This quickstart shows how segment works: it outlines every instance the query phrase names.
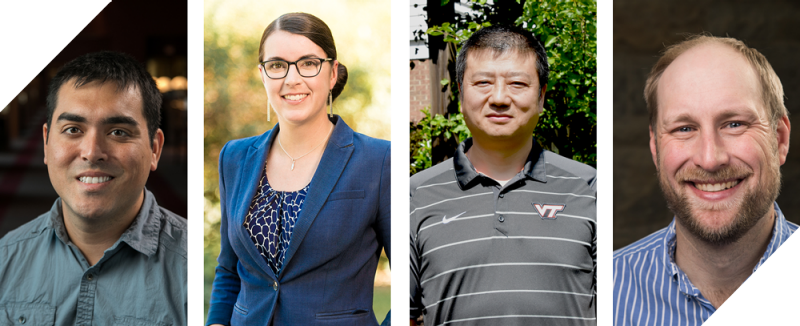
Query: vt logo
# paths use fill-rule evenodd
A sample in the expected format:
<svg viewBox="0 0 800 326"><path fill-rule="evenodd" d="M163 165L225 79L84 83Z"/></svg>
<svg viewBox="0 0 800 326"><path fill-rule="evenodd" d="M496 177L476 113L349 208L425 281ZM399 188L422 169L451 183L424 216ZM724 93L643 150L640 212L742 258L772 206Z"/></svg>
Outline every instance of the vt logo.
<svg viewBox="0 0 800 326"><path fill-rule="evenodd" d="M532 204L542 219L555 219L557 218L556 214L564 209L566 205L562 205L544 204L544 205L536 203L532 203Z"/></svg>

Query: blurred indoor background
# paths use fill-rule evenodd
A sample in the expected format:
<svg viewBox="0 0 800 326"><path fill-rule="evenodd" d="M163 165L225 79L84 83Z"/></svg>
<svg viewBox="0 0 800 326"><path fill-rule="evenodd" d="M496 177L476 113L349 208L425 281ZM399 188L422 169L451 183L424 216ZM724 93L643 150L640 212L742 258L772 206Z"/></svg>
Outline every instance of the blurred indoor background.
<svg viewBox="0 0 800 326"><path fill-rule="evenodd" d="M262 33L268 24L282 14L292 12L307 12L320 18L330 26L337 48L338 60L348 68L349 79L342 94L334 103L334 113L339 114L353 130L377 138L390 140L390 11L389 2L344 0L340 1L239 1L205 0L204 5L204 117L205 271L205 310L206 314L220 245L219 231L220 217L217 164L220 149L230 140L259 135L272 128L277 121L274 112L271 122L267 120L267 97L258 72L258 47ZM390 307L390 282L389 263L384 253L379 264L375 282L374 311L380 322Z"/></svg>
<svg viewBox="0 0 800 326"><path fill-rule="evenodd" d="M151 173L146 187L154 193L160 205L184 217L187 211L186 191L187 177L186 157L187 31L187 1L166 1L144 0L132 2L113 1L69 43L0 113L0 237L49 210L58 196L51 185L43 157L42 125L46 122L46 96L50 81L61 67L69 61L86 53L107 50L127 53L143 64L154 77L164 97L161 128L165 135L165 146L157 171ZM25 49L11 46L3 51L25 51Z"/></svg>
<svg viewBox="0 0 800 326"><path fill-rule="evenodd" d="M661 51L667 46L681 41L690 33L708 32L716 36L729 36L743 41L749 46L755 48L765 56L781 80L786 97L785 104L794 123L798 123L795 117L800 111L800 62L796 59L800 48L800 33L794 26L800 25L800 4L790 0L776 0L753 2L710 0L683 0L666 2L626 0L614 0L614 76L614 195L614 210L613 217L614 249L618 249L668 225L674 216L666 204L658 184L656 173L649 148L648 114L643 94L646 77ZM800 202L792 200L800 191L800 144L800 133L795 129L791 136L790 148L786 163L782 166L783 186L777 201L787 219L800 224ZM612 218L599 214L598 219Z"/></svg>

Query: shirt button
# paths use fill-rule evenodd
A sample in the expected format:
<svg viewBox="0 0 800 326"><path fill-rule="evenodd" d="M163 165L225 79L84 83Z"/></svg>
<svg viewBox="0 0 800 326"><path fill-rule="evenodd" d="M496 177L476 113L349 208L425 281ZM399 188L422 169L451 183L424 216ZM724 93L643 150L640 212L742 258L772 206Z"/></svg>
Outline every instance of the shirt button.
<svg viewBox="0 0 800 326"><path fill-rule="evenodd" d="M24 315L20 316L18 320L20 324L25 324L27 320L26 319Z"/></svg>
<svg viewBox="0 0 800 326"><path fill-rule="evenodd" d="M91 281L93 280L93 274L88 274L87 277L88 280Z"/></svg>
<svg viewBox="0 0 800 326"><path fill-rule="evenodd" d="M499 219L498 217L499 222L502 222L500 223L504 222L504 217L503 215L499 215Z"/></svg>
<svg viewBox="0 0 800 326"><path fill-rule="evenodd" d="M278 289L278 283L275 281L272 286L273 288L273 290L277 291Z"/></svg>
<svg viewBox="0 0 800 326"><path fill-rule="evenodd" d="M500 196L498 197L503 198L504 197L504 193L502 193L498 195Z"/></svg>

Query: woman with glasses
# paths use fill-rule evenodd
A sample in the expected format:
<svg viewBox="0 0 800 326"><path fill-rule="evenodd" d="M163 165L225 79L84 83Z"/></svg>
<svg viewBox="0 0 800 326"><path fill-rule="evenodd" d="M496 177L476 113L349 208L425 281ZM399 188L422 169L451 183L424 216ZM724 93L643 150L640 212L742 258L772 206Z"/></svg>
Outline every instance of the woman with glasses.
<svg viewBox="0 0 800 326"><path fill-rule="evenodd" d="M274 110L278 121L274 128L259 136L231 141L220 151L219 168L221 211L221 248L212 291L207 323L229 325L377 325L372 309L374 276L382 247L390 255L390 142L371 138L355 132L338 116L332 114L332 103L342 91L347 79L347 70L338 60L332 35L327 25L315 16L303 13L284 14L271 23L263 33L259 50L258 69L267 94L267 111Z"/></svg>

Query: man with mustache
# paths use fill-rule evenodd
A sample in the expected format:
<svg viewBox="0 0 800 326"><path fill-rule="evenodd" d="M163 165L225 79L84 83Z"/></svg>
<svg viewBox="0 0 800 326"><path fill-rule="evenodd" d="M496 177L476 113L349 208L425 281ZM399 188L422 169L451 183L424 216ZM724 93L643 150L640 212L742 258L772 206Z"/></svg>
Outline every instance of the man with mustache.
<svg viewBox="0 0 800 326"><path fill-rule="evenodd" d="M644 92L650 115L650 148L664 196L676 218L670 225L614 253L614 325L671 325L698 324L707 320L749 276L759 268L798 227L785 219L775 200L780 190L780 166L785 162L789 146L790 124L783 100L783 90L779 79L763 55L736 39L699 35L667 48L650 73Z"/></svg>
<svg viewBox="0 0 800 326"><path fill-rule="evenodd" d="M44 159L52 185L60 197L49 211L0 239L0 324L97 325L185 325L187 302L186 220L158 206L154 196L144 188L150 172L156 170L164 142L164 134L159 128L162 97L149 73L131 56L110 52L85 54L66 64L52 79L47 98L47 120L43 127Z"/></svg>
<svg viewBox="0 0 800 326"><path fill-rule="evenodd" d="M596 324L595 270L596 246L596 169L541 148L532 135L542 111L549 70L545 49L532 33L517 27L493 26L476 31L462 46L456 62L462 114L473 136L461 144L452 158L411 177L410 249L411 255L411 325L423 314L425 325L465 323L471 325L592 325Z"/></svg>

